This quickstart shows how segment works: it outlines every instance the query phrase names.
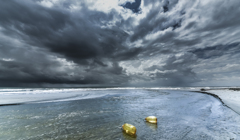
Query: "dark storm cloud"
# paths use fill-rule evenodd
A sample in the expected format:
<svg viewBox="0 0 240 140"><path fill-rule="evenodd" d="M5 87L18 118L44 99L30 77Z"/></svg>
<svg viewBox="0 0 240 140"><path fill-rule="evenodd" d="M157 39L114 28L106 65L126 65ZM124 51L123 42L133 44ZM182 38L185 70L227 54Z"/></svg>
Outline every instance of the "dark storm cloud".
<svg viewBox="0 0 240 140"><path fill-rule="evenodd" d="M139 53L139 49L129 49L121 44L128 34L117 28L105 29L101 29L97 23L108 24L108 21L114 18L114 11L107 15L101 12L90 11L85 7L84 15L72 15L68 12L63 10L46 8L29 1L25 3L14 1L7 1L0 6L0 22L3 29L3 33L23 40L23 41L36 47L45 48L53 53L53 54L73 62L77 65L86 67L86 71L79 74L84 75L84 79L78 76L72 77L67 74L66 71L58 72L53 68L58 68L62 64L54 65L54 61L48 60L42 61L42 63L35 64L28 61L23 62L15 61L11 62L0 61L2 73L1 80L7 83L12 81L15 83L59 83L90 84L121 83L120 80L127 81L127 77L121 79L121 75L124 75L124 70L118 65L118 61L125 59L130 59ZM8 44L2 44L6 50L5 46L10 47L9 50L19 46L11 46ZM16 53L11 56L17 58L19 54ZM102 59L106 59L109 64L105 64ZM16 49L21 53L25 50ZM32 55L27 59L32 59ZM34 54L30 50L29 53ZM47 55L47 51L43 53ZM79 73L75 71L75 75ZM43 56L41 57L46 58L47 56Z"/></svg>
<svg viewBox="0 0 240 140"><path fill-rule="evenodd" d="M145 36L149 34L154 33L160 31L167 30L165 29L172 28L174 31L177 27L178 29L181 25L182 19L180 16L175 18L170 18L166 15L162 14L161 15L159 9L154 9L150 11L150 12L147 16L147 17L141 20L139 25L135 28L135 32L134 33L132 37L131 35L131 41L135 41L139 39L141 39Z"/></svg>
<svg viewBox="0 0 240 140"><path fill-rule="evenodd" d="M204 59L214 58L222 56L225 54L236 54L240 53L239 43L235 43L227 45L226 45L210 46L212 47L201 48L191 51L192 53L196 54L197 57Z"/></svg>
<svg viewBox="0 0 240 140"><path fill-rule="evenodd" d="M140 7L141 3L141 0L135 0L135 2L130 3L132 2L128 2L123 5L121 5L125 8L127 8L131 10L135 13L137 13L141 11Z"/></svg>
<svg viewBox="0 0 240 140"><path fill-rule="evenodd" d="M121 4L114 0L106 2L101 0L91 1L79 1L75 0L63 1L39 0L24 0L22 1L12 0L2 2L0 6L0 86L35 85L39 86L49 84L88 85L126 85L130 84L135 86L148 84L150 86L183 86L202 82L207 79L212 82L216 78L210 70L214 70L221 78L225 75L237 75L238 62L236 60L240 58L239 53L240 19L236 16L240 14L239 6L240 2L236 0L224 1L204 1L166 0L155 0L149 1L145 0L127 1L122 0ZM216 67L211 67L212 63ZM109 3L110 7L106 7Z"/></svg>
<svg viewBox="0 0 240 140"><path fill-rule="evenodd" d="M110 30L103 30L91 23L92 22L99 22L93 17L95 13L92 13L92 15L85 15L88 16L92 16L87 22L84 18L86 17L72 17L68 14L58 10L54 10L46 8L36 5L30 5L36 7L33 9L29 8L29 6L17 2L11 1L11 4L5 4L9 6L1 5L4 7L0 8L5 11L11 11L12 6L16 7L15 8L14 12L9 15L1 15L1 17L3 24L6 29L11 29L14 26L13 30L19 31L25 35L24 37L27 39L31 38L30 42L34 44L49 48L51 51L59 53L71 58L80 60L105 55L104 52L108 53L113 52L116 48L122 46L115 46L121 38L114 38L115 34L119 35L124 36L124 33L116 29ZM96 16L102 17L104 21L105 20L111 20L112 16L100 15L103 13L96 13ZM102 37L103 41L98 40ZM101 47L105 47L105 51ZM15 31L10 30L11 33ZM106 44L100 44L102 43L108 43ZM22 11L21 13L17 11ZM27 13L26 15L22 13ZM114 49L111 45L115 47ZM7 33L8 30L4 33ZM7 19L11 18L11 20Z"/></svg>
<svg viewBox="0 0 240 140"><path fill-rule="evenodd" d="M176 28L180 28L181 26L181 20L180 20L177 22L173 25L172 26L174 31Z"/></svg>

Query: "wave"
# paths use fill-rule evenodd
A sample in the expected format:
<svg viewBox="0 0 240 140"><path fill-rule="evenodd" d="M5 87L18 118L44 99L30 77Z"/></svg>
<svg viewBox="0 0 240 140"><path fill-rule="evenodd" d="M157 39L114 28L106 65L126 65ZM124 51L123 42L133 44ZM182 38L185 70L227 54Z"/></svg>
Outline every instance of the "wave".
<svg viewBox="0 0 240 140"><path fill-rule="evenodd" d="M142 91L135 93L140 95L145 93L146 91L144 90L179 90L194 91L198 91L202 88L209 89L214 87L114 87L112 88L1 88L0 91L0 105L15 104L35 103L52 102L65 101L76 100L92 98L96 98L108 95L117 94L127 93L129 91L133 90ZM123 92L122 90L127 90Z"/></svg>
<svg viewBox="0 0 240 140"><path fill-rule="evenodd" d="M104 90L124 90L129 89L127 90L136 89L143 89L168 90L199 90L202 88L207 89L224 88L228 88L226 87L115 87L113 88L1 88L0 91L0 95L14 95L19 94L17 95L24 94L43 94L60 93L58 92L65 93L75 91L94 91L99 90L97 91Z"/></svg>

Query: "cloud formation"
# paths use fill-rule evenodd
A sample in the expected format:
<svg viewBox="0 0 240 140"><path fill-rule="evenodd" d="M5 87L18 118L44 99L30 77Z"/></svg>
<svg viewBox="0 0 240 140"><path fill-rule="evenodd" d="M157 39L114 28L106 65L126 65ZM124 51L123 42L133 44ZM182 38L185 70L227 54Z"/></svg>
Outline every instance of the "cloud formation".
<svg viewBox="0 0 240 140"><path fill-rule="evenodd" d="M240 79L239 71L240 65L237 60L240 58L239 50L240 36L240 21L238 17L240 13L240 1L236 0L205 0L199 1L173 0L154 0L150 1L144 0L85 0L81 1L73 0L24 0L22 1L13 0L2 2L0 6L0 86L94 86L202 86L215 85L224 86L237 86L236 82Z"/></svg>

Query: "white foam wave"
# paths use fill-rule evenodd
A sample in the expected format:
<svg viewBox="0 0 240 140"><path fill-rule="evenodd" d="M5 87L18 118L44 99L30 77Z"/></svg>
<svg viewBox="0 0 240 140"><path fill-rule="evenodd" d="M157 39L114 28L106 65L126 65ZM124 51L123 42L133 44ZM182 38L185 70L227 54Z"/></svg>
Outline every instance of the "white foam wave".
<svg viewBox="0 0 240 140"><path fill-rule="evenodd" d="M90 98L95 98L100 97L111 94L118 94L125 93L120 90L174 90L179 90L196 91L201 89L202 88L208 89L211 87L150 87L152 88L146 87L116 87L112 88L11 88L1 88L0 91L0 104L14 104L19 103L40 102L50 102L63 101L76 100ZM137 94L144 94L144 92L137 92Z"/></svg>
<svg viewBox="0 0 240 140"><path fill-rule="evenodd" d="M65 93L79 91L93 91L114 90L124 90L129 89L127 90L144 89L161 90L199 90L202 88L206 89L221 88L226 88L224 87L115 87L113 88L6 88L0 89L0 95L22 95L39 94L44 94L61 93Z"/></svg>

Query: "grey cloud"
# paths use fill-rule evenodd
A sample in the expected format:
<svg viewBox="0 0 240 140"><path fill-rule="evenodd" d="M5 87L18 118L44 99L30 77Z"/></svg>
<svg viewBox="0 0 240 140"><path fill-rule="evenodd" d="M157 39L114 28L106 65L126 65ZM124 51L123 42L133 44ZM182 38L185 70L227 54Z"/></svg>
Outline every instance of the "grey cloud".
<svg viewBox="0 0 240 140"><path fill-rule="evenodd" d="M9 57L20 58L21 61L16 60L8 62L4 61L0 62L2 75L1 80L4 83L46 83L57 84L61 83L74 84L103 84L107 83L111 84L120 83L128 81L127 77L124 78L124 70L117 63L123 59L130 59L138 54L140 52L135 49L130 49L122 45L123 40L129 35L119 28L101 29L98 23L102 23L104 25L108 24L108 21L114 18L114 11L107 15L101 12L91 11L85 7L82 12L87 13L83 17L76 15L72 15L68 12L63 10L46 8L29 1L29 3L22 3L15 1L8 1L1 5L0 18L1 16L0 24L3 28L3 33L10 36L21 40L28 44L26 47L30 45L34 48L45 48L44 55L40 56L35 60L32 59L39 54L32 51L28 51L24 49L18 49L19 46L15 46L10 44L2 44L1 50L16 50L16 53L8 51ZM60 72L55 69L61 68L63 64L53 60L48 55L54 55L57 57L66 59L68 61L73 61L77 67L73 70L67 68ZM85 67L85 71L78 72L78 67ZM27 51L30 55L23 57L19 56L27 52L23 51ZM75 73L73 78L69 73ZM105 64L104 60L110 64ZM3 11L12 11L7 13ZM40 60L40 62L35 62Z"/></svg>
<svg viewBox="0 0 240 140"><path fill-rule="evenodd" d="M240 6L240 1L234 0L232 0L228 2L225 1L225 2L213 5L213 6L220 7L222 8L213 8L212 15L210 15L212 20L202 29L206 31L209 30L218 30L230 28L238 27L240 23L240 19L235 16L240 14L239 4Z"/></svg>
<svg viewBox="0 0 240 140"><path fill-rule="evenodd" d="M186 85L194 81L198 81L198 79L195 72L193 71L192 64L193 66L196 62L197 64L197 59L195 55L190 53L184 53L186 54L182 54L179 56L173 55L175 56L171 56L165 61L166 63L162 66L154 65L150 67L145 69L147 71L152 71L150 75L148 75L159 82L164 83L166 83L163 85L168 86L170 85L175 86L181 86ZM160 71L155 71L155 70L159 70Z"/></svg>
<svg viewBox="0 0 240 140"><path fill-rule="evenodd" d="M226 54L233 54L240 53L239 43L234 43L232 44L226 45L222 45L214 46L203 48L196 49L192 51L191 52L195 54L200 58L205 59L214 58L222 56Z"/></svg>
<svg viewBox="0 0 240 140"><path fill-rule="evenodd" d="M121 30L117 28L107 29L101 29L99 26L94 24L98 23L107 24L109 20L113 20L114 13L109 15L100 12L90 11L87 9L83 9L87 11L81 11L89 14L82 17L78 17L77 15L71 15L67 12L63 13L62 11L58 10L54 10L42 7L35 4L31 5L43 12L36 12L31 10L27 5L23 5L17 2L11 2L10 4L5 4L9 6L0 8L7 11L11 10L11 8L9 5L13 5L16 7L15 12L10 15L6 15L2 14L1 19L6 30L5 33L10 32L11 34L15 30L20 31L24 35L24 39L37 46L46 47L53 52L59 53L71 58L75 60L83 60L95 57L116 57L111 55L118 49L122 49L121 52L128 51L127 47L120 45L123 41L129 35ZM29 13L28 17L22 14L17 12L17 11L21 11L25 13ZM16 29L11 30L12 26ZM16 16L16 18L10 16Z"/></svg>
<svg viewBox="0 0 240 140"><path fill-rule="evenodd" d="M214 0L209 4L205 5L195 1L190 2L183 0L161 0L143 1L139 0L131 4L126 3L125 7L134 11L123 9L121 5L114 7L107 12L102 11L92 8L88 1L78 1L74 0L64 1L59 1L51 7L45 7L39 4L43 0L25 0L21 1L13 0L1 2L0 8L0 86L25 85L37 85L37 86L49 84L86 85L126 85L130 84L135 86L149 84L149 86L181 86L202 84L204 80L213 81L217 79L212 70L216 72L219 77L230 76L239 76L237 70L239 55L239 39L240 33L239 28L240 22L238 16L240 13L239 8L240 2L236 0L230 0L226 2ZM79 9L75 11L71 11L72 5L79 5ZM138 12L138 15L132 12ZM139 12L140 8L143 12ZM142 7L139 7L142 2ZM219 68L212 67L213 65Z"/></svg>
<svg viewBox="0 0 240 140"><path fill-rule="evenodd" d="M127 8L131 10L135 13L139 13L141 11L140 7L141 3L141 0L134 0L136 1L132 3L128 2L123 5L121 5L125 8Z"/></svg>
<svg viewBox="0 0 240 140"><path fill-rule="evenodd" d="M164 12L166 12L172 9L178 2L178 0L163 0L163 8Z"/></svg>
<svg viewBox="0 0 240 140"><path fill-rule="evenodd" d="M147 17L141 20L139 25L135 28L133 36L131 36L131 41L135 41L139 39L141 39L147 35L159 31L167 29L171 27L173 28L173 30L180 27L181 25L181 18L177 18L172 19L168 17L165 15L163 15L159 17L156 16L159 15L159 11L158 9L154 9L149 13Z"/></svg>

